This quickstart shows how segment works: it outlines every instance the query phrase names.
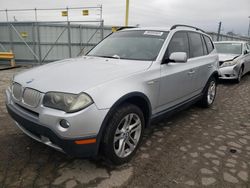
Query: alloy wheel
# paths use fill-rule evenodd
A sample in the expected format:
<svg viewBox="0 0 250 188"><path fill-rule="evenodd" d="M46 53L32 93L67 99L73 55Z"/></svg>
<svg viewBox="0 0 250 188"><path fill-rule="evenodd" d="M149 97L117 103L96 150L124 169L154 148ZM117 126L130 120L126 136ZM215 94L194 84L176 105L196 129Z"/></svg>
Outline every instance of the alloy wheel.
<svg viewBox="0 0 250 188"><path fill-rule="evenodd" d="M117 156L121 158L124 158L131 154L135 149L139 142L141 136L142 126L141 120L139 116L138 115L134 113L129 113L131 114L127 114L120 122L118 126L114 135L114 139L113 144L114 150Z"/></svg>
<svg viewBox="0 0 250 188"><path fill-rule="evenodd" d="M216 83L213 81L211 81L209 86L207 96L207 100L209 105L212 104L215 98L216 92Z"/></svg>

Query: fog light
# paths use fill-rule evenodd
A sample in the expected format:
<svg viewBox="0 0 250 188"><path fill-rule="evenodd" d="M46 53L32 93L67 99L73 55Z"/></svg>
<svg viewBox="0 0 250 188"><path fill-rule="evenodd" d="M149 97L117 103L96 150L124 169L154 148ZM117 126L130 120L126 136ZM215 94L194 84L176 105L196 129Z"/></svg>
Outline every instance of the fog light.
<svg viewBox="0 0 250 188"><path fill-rule="evenodd" d="M69 128L70 124L69 122L63 119L63 120L60 121L60 123L61 127L65 128Z"/></svg>

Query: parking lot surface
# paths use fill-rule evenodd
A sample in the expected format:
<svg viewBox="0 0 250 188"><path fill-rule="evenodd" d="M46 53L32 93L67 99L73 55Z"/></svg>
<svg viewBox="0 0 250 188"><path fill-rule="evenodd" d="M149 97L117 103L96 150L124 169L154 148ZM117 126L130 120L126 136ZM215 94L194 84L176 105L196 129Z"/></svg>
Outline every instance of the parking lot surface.
<svg viewBox="0 0 250 188"><path fill-rule="evenodd" d="M31 139L25 135L15 126L13 121L7 113L5 106L4 91L7 87L13 74L24 69L17 69L0 71L0 187L39 187L43 188L48 187L98 187L102 188L109 187L216 187L250 187L250 169L250 75L246 75L240 84L235 84L231 82L222 82L219 86L217 92L217 97L214 106L209 109L204 109L194 106L171 117L154 124L150 128L146 130L142 144L133 160L128 164L122 166L116 167L107 164L101 160L85 160L72 158L45 146Z"/></svg>

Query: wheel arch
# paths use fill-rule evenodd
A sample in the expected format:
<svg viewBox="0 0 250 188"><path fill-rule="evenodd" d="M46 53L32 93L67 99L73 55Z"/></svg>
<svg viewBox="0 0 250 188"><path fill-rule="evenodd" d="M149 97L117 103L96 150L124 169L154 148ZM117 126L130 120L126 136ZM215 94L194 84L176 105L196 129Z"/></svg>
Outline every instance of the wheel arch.
<svg viewBox="0 0 250 188"><path fill-rule="evenodd" d="M202 93L204 93L206 89L206 87L210 79L213 77L215 78L217 83L218 83L219 79L219 73L217 70L213 72L208 79L202 91Z"/></svg>
<svg viewBox="0 0 250 188"><path fill-rule="evenodd" d="M219 77L219 72L218 71L214 71L211 75L207 81L208 82L211 77L214 77L218 83Z"/></svg>
<svg viewBox="0 0 250 188"><path fill-rule="evenodd" d="M100 150L100 144L102 140L105 130L106 127L110 118L112 117L112 115L118 107L126 103L130 103L135 105L139 107L142 111L144 115L145 121L145 127L149 127L152 111L151 105L150 101L146 95L140 92L133 92L125 95L120 98L113 104L103 121L97 137L98 150Z"/></svg>
<svg viewBox="0 0 250 188"><path fill-rule="evenodd" d="M243 72L244 74L245 67L244 63L242 63L241 66Z"/></svg>

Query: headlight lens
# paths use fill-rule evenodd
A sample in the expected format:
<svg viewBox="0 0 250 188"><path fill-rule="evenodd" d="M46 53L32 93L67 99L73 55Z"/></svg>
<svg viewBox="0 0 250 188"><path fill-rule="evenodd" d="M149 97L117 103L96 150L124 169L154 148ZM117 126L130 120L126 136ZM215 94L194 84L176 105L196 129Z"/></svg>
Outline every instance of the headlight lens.
<svg viewBox="0 0 250 188"><path fill-rule="evenodd" d="M222 67L226 67L235 65L237 62L238 61L226 61L228 62L224 62L221 66Z"/></svg>
<svg viewBox="0 0 250 188"><path fill-rule="evenodd" d="M47 107L64 111L68 113L76 112L85 108L93 103L91 97L84 93L81 93L77 95L75 94L64 93L56 92L49 92L45 94L43 101L43 105Z"/></svg>

